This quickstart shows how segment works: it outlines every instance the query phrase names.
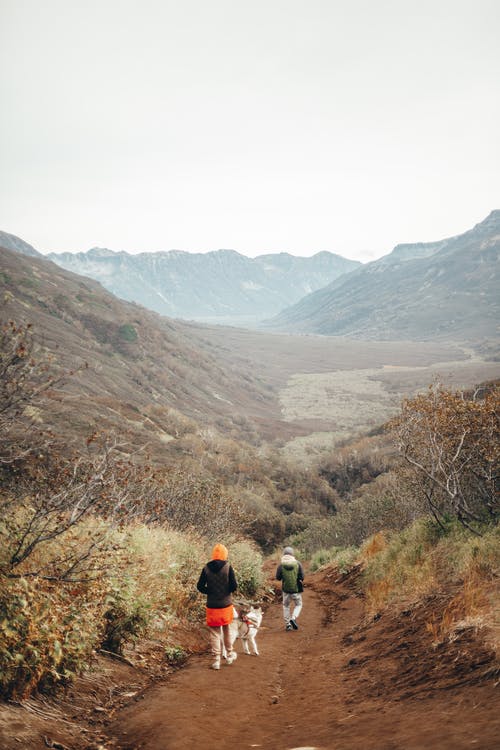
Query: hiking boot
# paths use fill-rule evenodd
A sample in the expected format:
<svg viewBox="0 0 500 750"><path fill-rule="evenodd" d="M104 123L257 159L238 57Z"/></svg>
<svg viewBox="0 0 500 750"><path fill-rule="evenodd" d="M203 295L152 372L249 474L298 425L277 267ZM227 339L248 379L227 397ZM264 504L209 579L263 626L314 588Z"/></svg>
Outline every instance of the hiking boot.
<svg viewBox="0 0 500 750"><path fill-rule="evenodd" d="M285 628L286 631L290 631L294 628L293 627L291 623L290 621L289 624L288 622Z"/></svg>
<svg viewBox="0 0 500 750"><path fill-rule="evenodd" d="M227 658L227 664L230 665L237 659L237 653L233 651Z"/></svg>
<svg viewBox="0 0 500 750"><path fill-rule="evenodd" d="M295 620L291 618L290 623L289 623L294 630L298 630L298 626Z"/></svg>
<svg viewBox="0 0 500 750"><path fill-rule="evenodd" d="M210 668L216 670L220 670L220 659L217 659L212 663Z"/></svg>

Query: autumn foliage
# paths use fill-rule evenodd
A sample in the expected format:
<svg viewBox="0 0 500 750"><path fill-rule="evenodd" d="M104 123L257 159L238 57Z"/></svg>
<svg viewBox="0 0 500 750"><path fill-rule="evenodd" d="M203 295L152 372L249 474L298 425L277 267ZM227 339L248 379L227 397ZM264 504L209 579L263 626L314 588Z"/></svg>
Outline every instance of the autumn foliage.
<svg viewBox="0 0 500 750"><path fill-rule="evenodd" d="M457 518L464 526L477 531L481 523L496 523L500 509L498 496L500 459L500 388L495 384L470 394L455 392L439 387L431 387L428 392L404 402L400 415L393 423L399 450L412 473L416 490L425 500L429 510L440 525L448 517Z"/></svg>

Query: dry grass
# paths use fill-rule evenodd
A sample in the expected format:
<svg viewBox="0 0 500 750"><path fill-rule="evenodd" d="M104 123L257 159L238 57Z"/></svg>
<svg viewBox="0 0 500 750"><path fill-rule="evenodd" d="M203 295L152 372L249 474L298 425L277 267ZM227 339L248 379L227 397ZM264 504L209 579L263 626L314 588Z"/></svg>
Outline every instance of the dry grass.
<svg viewBox="0 0 500 750"><path fill-rule="evenodd" d="M431 634L433 645L436 646L448 639L453 640L458 633L471 628L475 630L489 629L489 642L498 654L500 646L500 627L498 605L500 591L498 583L483 579L475 570L467 574L459 591L451 600L438 618L434 618L427 623L427 630Z"/></svg>
<svg viewBox="0 0 500 750"><path fill-rule="evenodd" d="M280 392L280 401L283 415L286 420L314 419L330 421L336 432L346 436L378 425L397 412L399 398L388 393L380 382L374 379L377 371L373 369L355 370L315 374L295 374Z"/></svg>
<svg viewBox="0 0 500 750"><path fill-rule="evenodd" d="M438 380L449 385L469 387L486 378L499 376L499 363L485 363L474 357L469 361L443 362L420 367L412 367L386 364L382 368L350 369L338 369L331 372L303 373L292 375L279 391L279 398L283 419L291 423L321 425L320 430L312 428L309 434L291 439L285 446L283 455L296 461L310 463L322 453L333 448L341 442L368 431L387 421L397 413L402 397L424 390L432 382Z"/></svg>
<svg viewBox="0 0 500 750"><path fill-rule="evenodd" d="M388 543L386 537L382 532L378 532L368 539L366 543L362 546L361 551L364 560L368 560L381 552L387 548Z"/></svg>
<svg viewBox="0 0 500 750"><path fill-rule="evenodd" d="M358 560L365 566L364 583L368 615L372 616L391 604L400 608L428 597L442 597L446 591L455 590L454 594L440 614L427 622L427 628L434 644L454 638L456 633L467 628L488 628L490 641L498 650L500 629L498 602L500 562L499 530L495 527L485 531L482 537L478 538L456 525L450 526L447 534L442 537L427 519L421 519L402 532L387 538L380 534L375 535L362 547Z"/></svg>

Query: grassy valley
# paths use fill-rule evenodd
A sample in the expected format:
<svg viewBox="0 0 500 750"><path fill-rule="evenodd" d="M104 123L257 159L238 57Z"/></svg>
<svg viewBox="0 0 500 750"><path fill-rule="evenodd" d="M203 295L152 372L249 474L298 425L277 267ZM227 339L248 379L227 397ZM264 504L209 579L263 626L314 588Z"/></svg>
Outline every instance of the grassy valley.
<svg viewBox="0 0 500 750"><path fill-rule="evenodd" d="M284 452L296 462L311 462L340 443L377 427L396 412L402 398L427 387L430 383L440 382L449 387L468 388L479 382L497 377L500 370L498 363L489 359L459 340L446 343L429 341L361 341L345 337L268 333L232 328L190 326L190 330L203 347L209 346L230 369L247 368L271 385L276 399L266 422L258 419L259 428L267 439L277 439L284 446ZM295 435L288 430L298 430Z"/></svg>

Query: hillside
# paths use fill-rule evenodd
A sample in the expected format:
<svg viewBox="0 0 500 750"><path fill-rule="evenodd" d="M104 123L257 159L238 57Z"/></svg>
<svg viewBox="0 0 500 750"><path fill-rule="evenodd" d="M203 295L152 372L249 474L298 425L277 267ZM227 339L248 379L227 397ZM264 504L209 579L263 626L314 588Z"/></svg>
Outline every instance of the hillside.
<svg viewBox="0 0 500 750"><path fill-rule="evenodd" d="M132 442L139 445L156 444L157 450L163 450L173 434L186 429L183 421L190 419L201 425L216 425L224 431L244 434L247 426L242 422L238 428L233 421L236 411L262 417L276 412L273 395L268 384L253 375L251 371L238 369L238 362L229 370L217 361L207 345L203 346L187 328L136 305L119 300L105 290L96 282L65 271L44 258L30 257L0 248L0 289L3 319L25 320L34 324L35 337L49 354L54 355L60 369L75 370L85 362L89 368L68 378L63 390L52 395L51 424L71 436L104 426L127 431Z"/></svg>
<svg viewBox="0 0 500 750"><path fill-rule="evenodd" d="M122 299L138 303L161 314L176 318L208 320L234 324L255 322L278 312L310 292L322 287L361 264L328 252L320 252L310 258L295 257L286 253L268 254L252 259L231 250L221 250L205 253L192 253L177 251L132 254L99 248L95 248L85 253L51 253L47 257L65 269L97 280L108 290Z"/></svg>
<svg viewBox="0 0 500 750"><path fill-rule="evenodd" d="M386 340L411 339L422 340L436 338L475 341L498 337L498 324L500 312L500 280L498 259L500 248L500 211L496 210L467 233L438 242L397 246L389 255L355 270L324 288L311 294L267 322L269 329Z"/></svg>

